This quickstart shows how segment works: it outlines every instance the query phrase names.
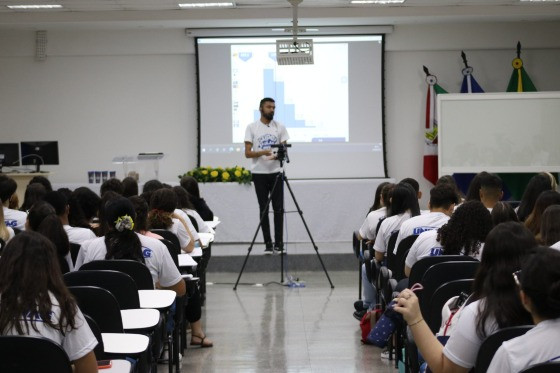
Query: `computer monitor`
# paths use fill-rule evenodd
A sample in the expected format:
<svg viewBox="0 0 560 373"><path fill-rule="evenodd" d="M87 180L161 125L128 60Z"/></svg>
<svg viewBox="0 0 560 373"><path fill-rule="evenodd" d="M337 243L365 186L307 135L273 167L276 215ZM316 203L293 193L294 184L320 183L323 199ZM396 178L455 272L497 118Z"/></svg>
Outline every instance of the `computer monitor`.
<svg viewBox="0 0 560 373"><path fill-rule="evenodd" d="M21 142L21 157L22 165L36 165L36 172L40 172L40 165L59 165L58 145L58 141L35 141L33 142Z"/></svg>
<svg viewBox="0 0 560 373"><path fill-rule="evenodd" d="M19 147L19 143L0 143L0 172L2 172L2 167L19 166L20 164Z"/></svg>

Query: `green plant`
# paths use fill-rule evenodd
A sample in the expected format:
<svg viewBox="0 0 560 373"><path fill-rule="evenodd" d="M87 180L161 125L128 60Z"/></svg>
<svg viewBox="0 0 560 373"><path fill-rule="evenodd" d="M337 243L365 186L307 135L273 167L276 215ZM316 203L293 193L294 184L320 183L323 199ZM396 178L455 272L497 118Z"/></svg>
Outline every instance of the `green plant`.
<svg viewBox="0 0 560 373"><path fill-rule="evenodd" d="M241 184L247 184L251 183L251 172L243 167L236 166L225 168L219 167L215 168L211 167L200 167L193 169L182 175L177 176L181 178L184 176L190 176L194 178L199 182L237 182Z"/></svg>

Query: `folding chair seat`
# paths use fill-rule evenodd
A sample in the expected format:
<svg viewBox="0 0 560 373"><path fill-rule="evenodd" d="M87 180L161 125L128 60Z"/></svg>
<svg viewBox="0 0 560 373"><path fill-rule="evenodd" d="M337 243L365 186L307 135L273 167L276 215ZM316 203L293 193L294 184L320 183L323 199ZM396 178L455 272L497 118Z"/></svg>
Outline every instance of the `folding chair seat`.
<svg viewBox="0 0 560 373"><path fill-rule="evenodd" d="M396 254L394 254L393 267L389 265L389 259L388 262L388 266L391 270L393 274L392 278L393 278L399 281L406 277L404 272L405 262L406 258L411 247L418 237L418 235L412 235L402 239L397 248Z"/></svg>

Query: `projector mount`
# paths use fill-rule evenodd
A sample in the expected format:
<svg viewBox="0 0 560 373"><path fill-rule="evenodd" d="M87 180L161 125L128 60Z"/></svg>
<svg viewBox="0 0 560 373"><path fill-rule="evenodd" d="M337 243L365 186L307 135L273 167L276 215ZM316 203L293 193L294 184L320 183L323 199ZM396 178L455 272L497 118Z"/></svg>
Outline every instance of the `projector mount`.
<svg viewBox="0 0 560 373"><path fill-rule="evenodd" d="M276 43L277 54L276 55L278 65L292 65L313 64L313 39L299 39L298 41L297 34L299 29L298 24L297 9L302 0L289 0L293 9L293 16L291 32L293 36L292 40L277 40Z"/></svg>

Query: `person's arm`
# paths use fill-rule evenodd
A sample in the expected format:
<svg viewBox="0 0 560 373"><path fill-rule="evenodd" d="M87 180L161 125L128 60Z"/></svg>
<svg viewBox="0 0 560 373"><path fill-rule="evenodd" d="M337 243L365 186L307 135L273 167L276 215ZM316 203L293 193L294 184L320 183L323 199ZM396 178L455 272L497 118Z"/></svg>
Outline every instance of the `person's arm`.
<svg viewBox="0 0 560 373"><path fill-rule="evenodd" d="M95 352L91 351L79 359L72 362L74 366L73 373L91 373L98 372L97 361L94 353Z"/></svg>
<svg viewBox="0 0 560 373"><path fill-rule="evenodd" d="M181 250L185 251L187 253L191 253L194 249L194 243L195 241L193 236L189 229L187 224L183 218L179 215L173 212L172 217L178 219L181 223L183 226L189 237L189 241L186 246L181 248Z"/></svg>
<svg viewBox="0 0 560 373"><path fill-rule="evenodd" d="M409 267L405 264L404 271L406 277L410 277L411 268Z"/></svg>
<svg viewBox="0 0 560 373"><path fill-rule="evenodd" d="M165 287L161 285L161 289L176 291L177 296L182 296L186 294L186 287L185 282L182 278L180 281L173 285Z"/></svg>
<svg viewBox="0 0 560 373"><path fill-rule="evenodd" d="M257 158L261 156L271 156L272 154L272 149L258 150L257 151L253 150L253 144L249 142L245 142L245 157L248 158Z"/></svg>
<svg viewBox="0 0 560 373"><path fill-rule="evenodd" d="M416 344L420 352L429 366L431 371L435 373L467 373L470 369L459 366L448 359L443 353L444 346L440 343L432 332L427 324L424 320L421 313L416 295L409 289L404 289L396 299L397 302L394 308L395 311L402 314L412 333Z"/></svg>

